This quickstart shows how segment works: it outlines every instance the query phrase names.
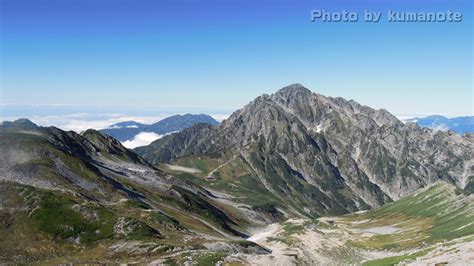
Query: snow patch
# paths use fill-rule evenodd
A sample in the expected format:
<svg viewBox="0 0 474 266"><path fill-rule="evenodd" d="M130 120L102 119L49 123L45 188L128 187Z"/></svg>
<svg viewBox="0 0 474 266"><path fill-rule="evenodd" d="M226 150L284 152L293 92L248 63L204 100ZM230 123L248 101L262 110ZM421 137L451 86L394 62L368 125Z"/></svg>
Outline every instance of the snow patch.
<svg viewBox="0 0 474 266"><path fill-rule="evenodd" d="M166 165L170 170L177 171L185 172L190 173L201 173L201 171L199 169L186 167L175 165Z"/></svg>
<svg viewBox="0 0 474 266"><path fill-rule="evenodd" d="M360 229L354 229L354 231L357 231L365 233L379 234L382 235L388 234L392 234L396 233L400 231L400 228L398 228L394 226L379 226L381 227L376 227Z"/></svg>
<svg viewBox="0 0 474 266"><path fill-rule="evenodd" d="M320 133L322 130L322 125L317 125L316 130L317 133Z"/></svg>
<svg viewBox="0 0 474 266"><path fill-rule="evenodd" d="M126 169L131 171L143 173L147 171L143 169L132 168L128 168Z"/></svg>

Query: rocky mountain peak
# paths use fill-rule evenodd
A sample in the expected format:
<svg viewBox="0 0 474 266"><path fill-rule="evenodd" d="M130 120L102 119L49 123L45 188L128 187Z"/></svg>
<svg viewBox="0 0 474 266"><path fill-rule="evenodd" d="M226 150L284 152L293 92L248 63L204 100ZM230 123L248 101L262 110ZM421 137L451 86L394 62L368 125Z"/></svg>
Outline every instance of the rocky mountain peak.
<svg viewBox="0 0 474 266"><path fill-rule="evenodd" d="M391 200L395 200L438 180L443 180L464 187L471 182L470 164L472 140L458 136L457 138L412 125L405 125L384 109L377 110L343 98L328 97L314 93L299 84L294 84L281 89L272 95L262 95L235 113L219 126L210 128L195 127L161 139L136 151L152 163L167 162L190 156L208 156L218 158L226 152L235 154L252 169L253 176L275 196L287 200L297 200L298 204L306 205L312 215L339 210L345 212L369 206L374 207ZM326 195L325 206L315 207L308 203L308 197L316 199L318 195Z"/></svg>
<svg viewBox="0 0 474 266"><path fill-rule="evenodd" d="M282 95L290 96L294 96L300 94L312 94L311 90L310 90L302 85L303 84L296 83L284 87L277 91L276 94L279 95L284 96Z"/></svg>
<svg viewBox="0 0 474 266"><path fill-rule="evenodd" d="M292 84L282 88L275 93L270 96L273 100L277 99L280 101L290 103L288 102L299 101L304 101L314 96L315 94L310 90L302 85L298 83L294 84Z"/></svg>

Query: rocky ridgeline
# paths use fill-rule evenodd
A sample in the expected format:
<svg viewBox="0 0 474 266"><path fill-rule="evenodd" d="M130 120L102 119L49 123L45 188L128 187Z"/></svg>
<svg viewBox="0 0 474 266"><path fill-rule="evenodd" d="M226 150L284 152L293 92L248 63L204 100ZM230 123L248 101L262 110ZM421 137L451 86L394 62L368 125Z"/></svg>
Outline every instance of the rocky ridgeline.
<svg viewBox="0 0 474 266"><path fill-rule="evenodd" d="M241 109L235 112L218 126L198 125L156 141L148 146L134 150L153 164L173 161L186 156L209 156L215 158L230 152L237 155L251 167L258 182L263 183L270 193L288 202L303 206L304 213L311 215L318 215L332 213L343 213L378 206L405 196L420 188L442 179L463 188L472 185L474 139L472 134L459 135L452 132L443 132L422 128L413 123L404 124L386 110L376 110L342 98L331 98L314 93L297 83L284 88L271 95L262 95Z"/></svg>

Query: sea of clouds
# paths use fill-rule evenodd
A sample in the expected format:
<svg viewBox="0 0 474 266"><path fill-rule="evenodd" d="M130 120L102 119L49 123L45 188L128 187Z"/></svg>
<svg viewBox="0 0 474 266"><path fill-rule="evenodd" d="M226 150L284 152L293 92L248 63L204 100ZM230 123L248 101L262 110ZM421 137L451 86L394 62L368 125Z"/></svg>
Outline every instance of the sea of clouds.
<svg viewBox="0 0 474 266"><path fill-rule="evenodd" d="M26 117L0 117L0 121L13 121L19 118L25 118L29 119L36 124L42 126L54 126L64 130L71 130L79 133L88 129L94 129L98 130L106 128L116 123L128 121L133 121L145 124L151 124L159 121L174 114L162 114L142 116L136 115L130 115L118 113L105 113L101 114L93 113L71 113L73 114L49 115L44 115L40 116L34 115ZM228 115L222 114L211 115L211 116L219 122L228 117Z"/></svg>
<svg viewBox="0 0 474 266"><path fill-rule="evenodd" d="M127 121L133 121L145 124L151 124L159 121L174 114L143 115L130 115L118 113L105 113L101 114L93 113L83 113L76 113L56 115L35 115L28 117L24 117L41 126L54 126L67 131L71 130L80 133L88 129L94 129L98 130L107 128L114 124ZM147 145L164 136L151 132L141 132L133 138L122 143L126 148L133 148ZM404 115L396 115L401 121L405 122L410 119L421 115L402 114ZM229 114L210 114L213 118L220 122L227 118ZM0 121L12 121L23 117L0 117ZM433 130L442 130L444 131L448 129L447 126L439 125Z"/></svg>

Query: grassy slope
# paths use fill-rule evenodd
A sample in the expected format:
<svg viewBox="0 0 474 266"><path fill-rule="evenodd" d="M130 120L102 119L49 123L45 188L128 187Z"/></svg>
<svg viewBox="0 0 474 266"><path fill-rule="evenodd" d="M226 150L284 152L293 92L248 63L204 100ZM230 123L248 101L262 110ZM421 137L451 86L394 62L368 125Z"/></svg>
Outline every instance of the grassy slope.
<svg viewBox="0 0 474 266"><path fill-rule="evenodd" d="M0 225L0 247L0 261L8 261L15 257L19 261L37 261L57 257L66 256L73 259L73 253L95 250L99 245L119 240L137 240L160 241L161 235L155 228L163 228L160 224L160 217L151 216L147 217L148 213L142 212L136 207L126 202L121 205L107 208L98 204L73 195L59 192L52 192L27 186L3 182L0 183L2 195L2 205L0 209L1 220ZM129 231L127 235L118 235L113 231L119 217L127 217Z"/></svg>
<svg viewBox="0 0 474 266"><path fill-rule="evenodd" d="M13 213L7 208L0 209L1 220L0 227L0 253L6 257L19 254L19 261L24 261L21 256L35 260L41 260L53 257L62 257L57 263L72 261L96 259L102 261L107 254L106 247L120 239L112 234L112 228L119 216L133 218L142 222L142 226L126 240L152 240L158 245L180 247L184 236L189 233L182 230L178 225L155 212L151 212L134 201L127 201L111 206L92 204L78 195L63 193L54 193L30 188L26 186L11 186L0 183L0 188L10 190L2 193L2 200L8 199L12 206L25 208L21 211ZM439 183L421 192L362 215L351 215L341 218L342 222L354 229L362 230L375 227L396 225L404 231L391 235L378 235L356 238L349 243L352 247L366 249L382 249L399 251L414 248L426 250L430 244L474 234L472 195L468 197L463 192L446 183ZM250 177L254 172L238 158L215 172L211 181L206 179L209 172L233 158L228 155L226 159L196 158L191 160L184 158L176 164L200 169L202 173L193 175L185 173L176 174L181 178L218 190L228 192L255 210L271 210L272 206L285 207L280 200L269 195L261 183ZM51 150L75 172L79 173L84 179L100 183L108 197L118 200L124 196L116 193L84 165L80 160L60 151L55 150L38 136L30 134L20 134L24 142L18 143L25 152L40 147ZM152 199L163 209L177 218L182 226L196 231L212 234L211 230L195 219L185 215L180 206L136 184L128 184ZM22 166L37 169L39 175L64 185L69 186L61 177L50 171L52 162L41 157ZM85 206L99 218L91 220L72 207L79 204ZM385 258L393 261L420 256L421 253L412 252L396 258ZM164 233L167 238L163 240L151 236L153 231L149 227ZM302 228L286 225L288 237L298 232ZM196 214L213 222L217 221L213 215L205 212ZM79 237L87 247L75 245L70 240ZM199 248L202 242L192 240L187 248ZM17 136L3 135L3 139L10 144ZM187 202L202 205L198 198ZM233 215L232 209L226 209L226 213ZM353 224L365 220L369 221L359 224ZM221 210L230 207L220 206ZM99 197L99 193L90 194ZM26 199L34 199L32 203ZM110 257L105 260L117 259ZM5 260L0 255L0 261Z"/></svg>
<svg viewBox="0 0 474 266"><path fill-rule="evenodd" d="M177 189L188 200L182 203L177 196L162 195L155 190L119 176L109 176L129 188L145 196L150 203L173 217L168 217L119 191L84 161L66 152L62 151L47 141L41 133L11 130L2 130L0 134L0 146L9 149L9 157L19 157L15 154L28 154L22 162L13 166L31 175L30 180L47 180L53 183L58 191L40 189L30 186L0 181L0 262L20 262L43 261L53 259L52 263L103 261L113 261L117 259L127 261L135 257L139 260L162 256L161 252L175 249L202 249L206 240L194 232L216 237L222 236L202 222L199 218L219 227L226 215L207 203L204 196ZM122 241L136 241L153 243L153 251L142 254L110 253L108 247ZM58 159L69 169L83 180L96 184L101 191L84 189L71 182L56 171L53 157ZM113 227L121 218L125 218L134 229L126 236L121 236L114 233ZM157 245L166 248L155 249ZM73 243L79 239L80 243Z"/></svg>
<svg viewBox="0 0 474 266"><path fill-rule="evenodd" d="M409 261L425 256L431 256L431 251L440 254L450 249L457 253L455 244L474 240L474 195L470 195L452 185L443 182L439 182L410 196L368 212L337 217L325 217L315 220L288 221L282 224L281 230L274 235L267 238L268 243L278 242L286 245L289 251L298 254L298 250L302 250L311 254L320 254L335 262L347 264L388 265ZM323 247L317 247L302 240L308 235L321 242Z"/></svg>
<svg viewBox="0 0 474 266"><path fill-rule="evenodd" d="M373 227L390 226L395 225L403 231L396 235L389 235L375 236L365 240L353 242L356 245L362 245L377 248L383 248L388 246L395 249L434 243L446 240L450 240L468 235L474 234L474 203L472 195L468 196L463 191L443 182L440 182L432 186L412 195L362 215L355 215L347 216L344 220L355 222L365 220L370 220L354 228L361 229Z"/></svg>
<svg viewBox="0 0 474 266"><path fill-rule="evenodd" d="M368 265L391 265L402 261L409 260L425 255L432 249L434 244L474 235L474 197L451 185L443 182L439 182L434 185L424 189L417 193L364 214L345 216L342 221L354 229L363 231L367 229L381 227L396 227L398 231L392 234L377 234L370 236L356 238L350 242L352 246L365 249L400 251L412 249L420 249L416 252L408 252L401 256L396 256L367 262Z"/></svg>
<svg viewBox="0 0 474 266"><path fill-rule="evenodd" d="M255 175L255 172L251 169L247 163L242 160L240 156L227 155L220 158L210 158L206 156L196 157L184 157L173 163L173 164L200 170L200 173L186 173L178 171L171 171L165 166L161 166L162 170L173 173L175 176L184 180L188 180L207 188L226 193L235 197L234 201L248 205L255 211L260 212L264 215L270 217L277 215L274 208L279 208L288 211L288 205L279 198L270 193ZM210 172L217 168L219 168L213 173L212 178L209 178ZM229 208L229 206L220 206L224 208ZM275 218L284 218L282 217L272 217ZM230 213L233 210L229 209Z"/></svg>

